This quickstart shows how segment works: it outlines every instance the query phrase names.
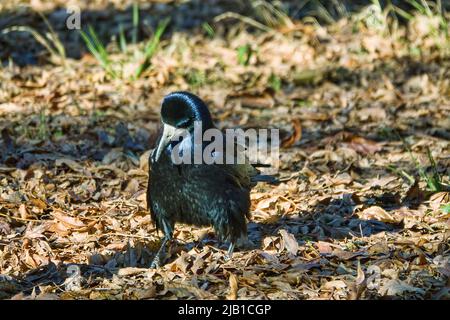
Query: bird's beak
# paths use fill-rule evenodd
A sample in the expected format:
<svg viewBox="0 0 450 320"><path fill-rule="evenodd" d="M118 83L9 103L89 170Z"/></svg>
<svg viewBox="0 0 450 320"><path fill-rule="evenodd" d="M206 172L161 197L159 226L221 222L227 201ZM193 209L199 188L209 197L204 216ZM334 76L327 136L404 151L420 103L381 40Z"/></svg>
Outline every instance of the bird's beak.
<svg viewBox="0 0 450 320"><path fill-rule="evenodd" d="M177 128L174 127L167 124L164 124L163 129L163 133L160 140L156 150L155 159L157 162L159 158L164 150L165 147L169 144L172 139L177 133Z"/></svg>

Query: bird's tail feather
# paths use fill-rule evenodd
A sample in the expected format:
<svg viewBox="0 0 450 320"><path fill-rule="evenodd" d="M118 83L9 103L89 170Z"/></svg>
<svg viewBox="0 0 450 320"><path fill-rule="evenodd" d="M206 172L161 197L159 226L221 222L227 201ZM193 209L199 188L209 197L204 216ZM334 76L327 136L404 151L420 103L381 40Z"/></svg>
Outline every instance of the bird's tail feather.
<svg viewBox="0 0 450 320"><path fill-rule="evenodd" d="M258 164L253 164L252 163L253 167L259 168L257 167L263 167L268 168L266 167L271 167L271 165L269 164L256 163Z"/></svg>
<svg viewBox="0 0 450 320"><path fill-rule="evenodd" d="M276 177L268 175L263 175L259 174L255 176L254 176L251 178L252 182L264 182L272 184L276 184L280 182Z"/></svg>

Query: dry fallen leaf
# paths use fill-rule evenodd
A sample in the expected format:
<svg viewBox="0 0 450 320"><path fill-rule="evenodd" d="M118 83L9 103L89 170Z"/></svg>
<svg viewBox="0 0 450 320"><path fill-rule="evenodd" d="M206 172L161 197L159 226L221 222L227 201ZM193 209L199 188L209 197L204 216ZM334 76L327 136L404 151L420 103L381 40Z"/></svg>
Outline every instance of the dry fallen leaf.
<svg viewBox="0 0 450 320"><path fill-rule="evenodd" d="M332 253L333 250L331 244L321 241L317 241L316 244L317 248L321 254L328 254Z"/></svg>
<svg viewBox="0 0 450 320"><path fill-rule="evenodd" d="M19 208L20 217L23 219L27 219L29 218L29 214L25 204L21 204Z"/></svg>
<svg viewBox="0 0 450 320"><path fill-rule="evenodd" d="M273 98L269 93L263 92L264 93L256 94L246 94L248 93L240 94L239 97L240 102L244 107L257 108L269 108L273 107L275 102Z"/></svg>
<svg viewBox="0 0 450 320"><path fill-rule="evenodd" d="M358 259L357 270L357 275L355 281L355 287L356 285L355 292L355 299L359 299L360 298L362 293L366 286L366 280L365 275L361 267L360 261Z"/></svg>
<svg viewBox="0 0 450 320"><path fill-rule="evenodd" d="M397 216L392 215L382 208L378 206L373 206L368 208L367 208L362 211L357 213L357 214L361 219L370 220L372 219L388 223L395 223L393 224L399 223L403 220Z"/></svg>
<svg viewBox="0 0 450 320"><path fill-rule="evenodd" d="M86 228L86 226L80 219L76 218L74 218L65 214L64 212L56 210L52 212L52 214L55 219L60 222L67 228L82 231L80 230Z"/></svg>
<svg viewBox="0 0 450 320"><path fill-rule="evenodd" d="M408 284L406 282L396 279L392 279L394 280L388 280L379 290L380 294L389 296L402 295L406 292L418 294L420 296L424 294L425 294L425 290L422 289Z"/></svg>
<svg viewBox="0 0 450 320"><path fill-rule="evenodd" d="M324 285L320 288L324 290L335 289L339 289L346 288L347 286L347 285L344 281L340 280L332 280L334 281L329 281L324 284Z"/></svg>
<svg viewBox="0 0 450 320"><path fill-rule="evenodd" d="M283 243L284 243L284 247L287 251L293 255L297 255L298 249L298 243L296 239L292 234L287 232L287 231L283 229L279 231L282 237Z"/></svg>
<svg viewBox="0 0 450 320"><path fill-rule="evenodd" d="M236 300L237 298L238 285L238 281L237 276L233 275L235 274L230 273L229 276L229 290L227 296L226 295L227 300Z"/></svg>
<svg viewBox="0 0 450 320"><path fill-rule="evenodd" d="M57 159L55 162L55 166L60 167L58 166L66 165L74 171L77 172L83 173L85 172L83 167L78 163L75 161L71 159Z"/></svg>
<svg viewBox="0 0 450 320"><path fill-rule="evenodd" d="M443 204L446 204L450 202L450 193L448 192L439 192L437 193L436 193L431 196L430 197L429 201L431 208L435 211L439 210Z"/></svg>
<svg viewBox="0 0 450 320"><path fill-rule="evenodd" d="M348 146L356 151L361 153L364 154L373 154L382 150L382 146L378 143L375 142L364 138L355 136L351 138L349 144L348 142Z"/></svg>
<svg viewBox="0 0 450 320"><path fill-rule="evenodd" d="M292 146L297 142L301 140L302 133L302 129L300 119L294 119L293 121L292 119L293 129L293 133L292 133L286 138L281 141L281 147L286 148L288 148Z"/></svg>

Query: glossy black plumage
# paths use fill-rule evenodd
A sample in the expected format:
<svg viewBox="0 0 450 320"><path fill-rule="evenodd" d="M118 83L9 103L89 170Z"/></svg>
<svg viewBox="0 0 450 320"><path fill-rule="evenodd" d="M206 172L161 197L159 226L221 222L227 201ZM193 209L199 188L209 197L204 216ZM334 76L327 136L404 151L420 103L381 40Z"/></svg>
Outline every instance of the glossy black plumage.
<svg viewBox="0 0 450 320"><path fill-rule="evenodd" d="M233 251L234 245L238 239L247 235L247 224L246 219L249 215L250 205L250 190L255 183L254 178L260 173L254 167L248 164L239 165L205 164L183 164L175 165L171 159L171 151L176 142L171 142L166 145L158 157L158 151L155 149L150 158L149 179L147 194L148 205L151 212L151 216L158 229L163 231L164 239L161 248L156 257L153 266L158 266L164 252L166 243L171 239L176 222L202 226L212 225L220 238L231 243L229 253ZM202 121L204 131L214 126L208 109L202 100L195 95L185 92L175 92L165 97L162 104L161 115L163 124L192 131L193 121ZM157 145L165 138L161 135Z"/></svg>

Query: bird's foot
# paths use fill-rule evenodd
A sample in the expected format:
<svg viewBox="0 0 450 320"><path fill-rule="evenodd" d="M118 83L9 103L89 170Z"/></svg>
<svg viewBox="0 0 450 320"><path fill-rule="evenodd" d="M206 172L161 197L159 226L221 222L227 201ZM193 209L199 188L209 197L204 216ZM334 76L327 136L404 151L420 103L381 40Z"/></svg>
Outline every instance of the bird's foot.
<svg viewBox="0 0 450 320"><path fill-rule="evenodd" d="M230 245L226 254L224 258L224 259L226 262L231 260L232 258L233 253L235 245L234 243L230 243Z"/></svg>
<svg viewBox="0 0 450 320"><path fill-rule="evenodd" d="M166 257L166 245L170 240L170 238L164 238L162 241L160 249L158 251L152 261L150 265L150 268L154 269L159 267L162 266Z"/></svg>
<svg viewBox="0 0 450 320"><path fill-rule="evenodd" d="M154 269L159 268L164 265L164 260L165 255L163 253L159 252L158 253L153 259L150 265L150 268Z"/></svg>
<svg viewBox="0 0 450 320"><path fill-rule="evenodd" d="M150 265L150 266L151 269L155 269L160 267L161 263L160 259L157 257L154 258Z"/></svg>

